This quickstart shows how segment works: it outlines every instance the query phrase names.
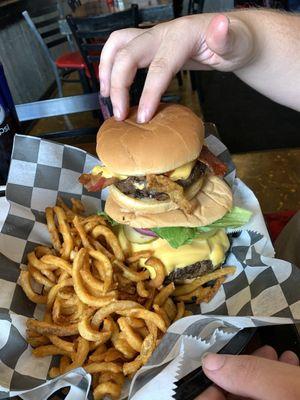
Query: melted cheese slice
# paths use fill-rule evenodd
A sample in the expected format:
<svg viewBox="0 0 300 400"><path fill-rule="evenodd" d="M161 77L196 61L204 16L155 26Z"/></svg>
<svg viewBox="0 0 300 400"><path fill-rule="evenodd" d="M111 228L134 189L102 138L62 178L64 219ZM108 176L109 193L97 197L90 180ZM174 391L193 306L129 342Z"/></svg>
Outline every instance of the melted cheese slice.
<svg viewBox="0 0 300 400"><path fill-rule="evenodd" d="M125 254L146 250L153 250L153 256L159 258L165 266L167 275L175 269L182 268L202 260L211 260L214 267L224 262L225 254L229 247L229 241L224 229L217 230L216 234L206 239L197 238L192 241L192 243L181 246L176 249L171 247L166 240L160 238L148 243L141 244L129 242L124 232L122 227L119 228L118 236L121 246ZM148 269L152 279L155 275L153 268L144 265L146 259L141 259L140 264Z"/></svg>
<svg viewBox="0 0 300 400"><path fill-rule="evenodd" d="M193 161L191 162L186 164L173 170L171 174L169 176L170 179L174 181L181 179L187 179L189 176L196 162L197 161ZM91 172L93 176L94 175L101 173L104 178L107 178L116 177L120 179L125 179L129 176L117 174L108 169L106 166L100 166L100 165L94 167Z"/></svg>
<svg viewBox="0 0 300 400"><path fill-rule="evenodd" d="M125 175L121 175L114 173L105 166L96 166L92 169L91 173L92 175L96 175L100 173L102 173L102 175L105 179L106 178L116 177L120 179L125 179L129 176Z"/></svg>
<svg viewBox="0 0 300 400"><path fill-rule="evenodd" d="M192 161L192 162L182 165L184 166L179 167L172 171L172 172L169 176L170 179L174 181L181 179L187 179L191 173L192 170L196 162L197 161Z"/></svg>

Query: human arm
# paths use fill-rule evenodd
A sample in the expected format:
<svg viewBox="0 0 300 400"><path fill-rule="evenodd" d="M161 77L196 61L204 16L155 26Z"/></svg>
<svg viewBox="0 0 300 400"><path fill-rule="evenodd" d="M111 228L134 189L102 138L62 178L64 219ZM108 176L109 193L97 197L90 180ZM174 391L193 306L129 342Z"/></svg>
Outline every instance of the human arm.
<svg viewBox="0 0 300 400"><path fill-rule="evenodd" d="M100 84L102 96L111 96L115 116L121 120L126 117L128 110L128 90L134 78L137 68L149 67L148 73L140 103L138 116L139 122L145 122L152 118L161 97L173 76L182 68L195 69L214 69L222 71L232 71L249 85L274 100L300 111L300 98L298 94L300 89L300 42L297 37L300 26L300 17L291 14L262 10L248 10L227 13L223 15L205 14L183 17L146 30L138 29L127 29L113 33L104 47L100 63Z"/></svg>

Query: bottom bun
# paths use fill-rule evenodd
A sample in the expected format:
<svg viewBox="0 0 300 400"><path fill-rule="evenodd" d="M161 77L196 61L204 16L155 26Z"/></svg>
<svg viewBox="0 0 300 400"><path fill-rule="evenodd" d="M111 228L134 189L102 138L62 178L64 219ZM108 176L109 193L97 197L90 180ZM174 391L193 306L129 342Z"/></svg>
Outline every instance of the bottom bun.
<svg viewBox="0 0 300 400"><path fill-rule="evenodd" d="M208 225L223 217L226 213L232 209L232 193L230 187L221 179L216 176L208 175L205 179L201 191L194 197L195 207L193 214L189 215L178 209L156 214L141 214L121 208L109 194L105 207L105 212L118 223L127 225L138 228L168 227L173 226L195 227Z"/></svg>

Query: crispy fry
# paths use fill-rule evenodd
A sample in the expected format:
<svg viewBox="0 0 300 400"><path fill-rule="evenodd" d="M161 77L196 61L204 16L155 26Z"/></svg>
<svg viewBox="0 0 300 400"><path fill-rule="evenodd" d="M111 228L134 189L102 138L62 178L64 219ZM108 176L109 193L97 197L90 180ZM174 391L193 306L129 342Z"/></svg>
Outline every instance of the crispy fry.
<svg viewBox="0 0 300 400"><path fill-rule="evenodd" d="M193 291L200 286L208 282L216 279L221 277L222 276L227 275L234 274L236 269L235 267L226 267L219 269L211 273L207 274L195 279L190 283L181 285L176 288L173 294L175 296L180 296L189 293Z"/></svg>
<svg viewBox="0 0 300 400"><path fill-rule="evenodd" d="M203 301L207 303L212 299L219 289L221 285L222 285L226 278L224 277L220 277L222 278L218 278L213 286L214 287L209 288L209 293L204 297L202 301ZM200 303L201 301L200 299L197 299L196 304Z"/></svg>
<svg viewBox="0 0 300 400"><path fill-rule="evenodd" d="M165 268L163 264L160 260L155 257L150 257L145 263L146 266L148 266L152 267L155 271L155 278L153 279L149 282L149 286L156 288L159 288L163 283L166 275L165 270Z"/></svg>
<svg viewBox="0 0 300 400"><path fill-rule="evenodd" d="M47 271L48 270L56 270L58 267L52 264L47 264L40 259L38 259L34 251L27 254L28 263L34 267L35 268L43 272ZM47 254L50 255L51 257L51 254Z"/></svg>
<svg viewBox="0 0 300 400"><path fill-rule="evenodd" d="M80 200L76 198L71 198L72 207L72 211L76 214L81 214L85 212L85 208L81 200Z"/></svg>
<svg viewBox="0 0 300 400"><path fill-rule="evenodd" d="M112 260L111 261L115 259L115 256L109 251L98 241L92 237L90 236L88 236L88 238L90 242L96 250L100 251L110 259L108 260Z"/></svg>
<svg viewBox="0 0 300 400"><path fill-rule="evenodd" d="M70 227L67 221L67 217L65 212L62 207L56 206L55 205L54 210L54 211L57 217L59 228L60 233L61 233L63 238L63 242L61 250L61 255L63 259L68 260L69 260L71 251L72 251L73 247L73 238L70 231Z"/></svg>
<svg viewBox="0 0 300 400"><path fill-rule="evenodd" d="M48 335L49 339L52 343L54 345L58 348L65 351L69 353L71 353L74 351L74 347L73 343L62 339L55 335Z"/></svg>
<svg viewBox="0 0 300 400"><path fill-rule="evenodd" d="M41 346L32 350L32 354L36 357L43 357L51 355L68 355L69 353L64 350L61 349L54 345L44 345L46 346Z"/></svg>
<svg viewBox="0 0 300 400"><path fill-rule="evenodd" d="M92 230L92 235L94 239L96 239L100 236L103 236L117 259L121 261L124 261L124 255L120 245L117 238L111 230L107 227L102 225L99 225Z"/></svg>
<svg viewBox="0 0 300 400"><path fill-rule="evenodd" d="M84 248L93 250L93 247L89 241L85 230L81 222L80 221L78 216L75 216L73 220L73 223L80 237L83 247L86 247Z"/></svg>
<svg viewBox="0 0 300 400"><path fill-rule="evenodd" d="M57 325L52 323L50 323L43 321L39 321L31 319L27 319L27 327L32 330L44 335L70 336L78 334L78 329L77 324L72 324L64 326Z"/></svg>
<svg viewBox="0 0 300 400"><path fill-rule="evenodd" d="M201 286L188 293L180 296L176 296L176 299L179 301L183 301L187 303L196 302L196 301L200 302L205 300L204 299L208 298L211 288L209 287L205 287Z"/></svg>
<svg viewBox="0 0 300 400"><path fill-rule="evenodd" d="M67 217L67 220L71 222L76 214L69 208L60 196L57 197L56 205L63 209Z"/></svg>
<svg viewBox="0 0 300 400"><path fill-rule="evenodd" d="M102 372L99 378L99 382L105 382L112 381L120 385L121 386L124 384L125 378L123 374L124 373L122 373L103 372Z"/></svg>
<svg viewBox="0 0 300 400"><path fill-rule="evenodd" d="M156 304L160 306L164 304L168 297L172 295L173 294L175 290L175 286L173 282L170 283L170 284L162 288L160 292L158 293L154 299L154 304Z"/></svg>
<svg viewBox="0 0 300 400"><path fill-rule="evenodd" d="M39 336L35 337L27 337L27 342L33 347L38 347L44 345L49 344L49 340L48 337L42 336Z"/></svg>
<svg viewBox="0 0 300 400"><path fill-rule="evenodd" d="M78 346L77 345L77 350L73 359L73 362L68 365L63 372L67 372L73 369L83 366L89 352L89 342L85 339L79 336L77 340Z"/></svg>
<svg viewBox="0 0 300 400"><path fill-rule="evenodd" d="M119 359L123 359L123 355L119 351L112 347L110 348L109 348L105 354L104 362L111 362L115 361Z"/></svg>
<svg viewBox="0 0 300 400"><path fill-rule="evenodd" d="M148 320L154 323L162 332L166 332L166 326L164 321L161 316L153 312L144 309L136 308L132 308L134 309L116 310L116 313L121 314L119 315L126 316L140 318L145 320L146 321Z"/></svg>
<svg viewBox="0 0 300 400"><path fill-rule="evenodd" d="M87 340L92 341L96 341L100 343L104 343L108 341L109 340L111 336L111 332L100 332L92 328L90 324L90 318L84 318L79 322L78 326L79 334Z"/></svg>
<svg viewBox="0 0 300 400"><path fill-rule="evenodd" d="M73 279L71 278L67 278L69 279L62 280L62 281L51 288L48 294L47 301L47 309L49 310L52 306L58 293L62 288L70 286L73 286Z"/></svg>
<svg viewBox="0 0 300 400"><path fill-rule="evenodd" d="M107 372L111 372L116 373L122 372L122 368L119 364L111 362L103 362L101 363L93 363L83 367L85 368L85 369L87 373Z"/></svg>
<svg viewBox="0 0 300 400"><path fill-rule="evenodd" d="M122 317L117 321L121 330L126 336L126 338L129 344L135 351L140 352L142 344L142 340L138 333L135 332L129 324L126 318Z"/></svg>
<svg viewBox="0 0 300 400"><path fill-rule="evenodd" d="M47 265L56 266L56 268L60 268L62 269L70 275L72 275L72 268L71 264L67 261L59 257L51 255L46 255L41 258L41 261Z"/></svg>
<svg viewBox="0 0 300 400"><path fill-rule="evenodd" d="M111 397L111 398L115 400L120 398L121 393L121 387L119 384L112 382L102 382L104 383L101 383L94 389L93 394L94 396L94 400L100 400L107 396L107 395Z"/></svg>
<svg viewBox="0 0 300 400"><path fill-rule="evenodd" d="M125 358L130 359L134 358L136 356L136 352L130 345L126 339L126 338L121 335L121 332L114 344L115 347Z"/></svg>
<svg viewBox="0 0 300 400"><path fill-rule="evenodd" d="M34 292L31 286L30 280L30 276L28 271L21 271L20 276L20 283L27 297L33 302L39 304L46 304L47 300L47 296L41 295L38 294Z"/></svg>
<svg viewBox="0 0 300 400"><path fill-rule="evenodd" d="M77 253L73 263L73 273L74 289L77 295L82 302L90 306L95 307L102 307L110 303L116 298L114 293L104 295L101 297L96 297L89 294L84 287L80 273L80 271L84 263L84 258L89 256L85 248L81 248L81 250Z"/></svg>
<svg viewBox="0 0 300 400"><path fill-rule="evenodd" d="M150 310L153 304L155 296L156 296L156 289L154 288L150 288L149 291L149 297L148 297L146 302L145 305L144 305L146 309Z"/></svg>
<svg viewBox="0 0 300 400"><path fill-rule="evenodd" d="M116 312L120 310L123 310L135 308L139 308L142 306L138 303L133 301L121 300L123 301L116 301L105 306L98 310L94 315L92 319L92 326L97 327L99 327L100 323L107 317Z"/></svg>
<svg viewBox="0 0 300 400"><path fill-rule="evenodd" d="M144 321L141 319L136 318L132 317L126 317L126 320L131 327L135 329L136 328L141 328L145 327L145 321Z"/></svg>
<svg viewBox="0 0 300 400"><path fill-rule="evenodd" d="M67 355L66 357L65 355L61 357L60 362L59 368L60 374L64 374L66 369L67 369L67 367L71 364L71 360Z"/></svg>
<svg viewBox="0 0 300 400"><path fill-rule="evenodd" d="M61 248L61 242L59 237L59 233L54 220L54 215L53 208L49 207L47 207L45 211L47 224L49 233L50 233L51 241L55 250L59 252L60 252Z"/></svg>
<svg viewBox="0 0 300 400"><path fill-rule="evenodd" d="M141 366L147 362L153 352L155 348L155 339L153 335L149 334L144 340L142 346L140 354L135 359L135 360L128 363L124 363L123 366L123 372L125 376L130 375L131 375L137 371Z"/></svg>
<svg viewBox="0 0 300 400"><path fill-rule="evenodd" d="M146 251L141 251L134 253L132 253L132 255L126 259L126 262L129 264L133 263L140 260L142 258L147 258L151 257L151 256L153 252L149 250L144 250Z"/></svg>
<svg viewBox="0 0 300 400"><path fill-rule="evenodd" d="M172 299L169 297L164 303L162 307L164 307L163 308L167 314L170 321L173 321L176 316L177 312L177 308Z"/></svg>
<svg viewBox="0 0 300 400"><path fill-rule="evenodd" d="M174 321L176 321L181 318L183 317L185 310L185 306L183 301L179 301L181 302L177 303L177 313L175 319L174 317Z"/></svg>
<svg viewBox="0 0 300 400"><path fill-rule="evenodd" d="M54 282L48 278L41 272L29 264L28 265L28 270L33 279L38 283L45 286L45 287L50 288L54 286L55 284L55 282Z"/></svg>
<svg viewBox="0 0 300 400"><path fill-rule="evenodd" d="M185 310L183 317L187 317L193 315L193 313L189 310Z"/></svg>
<svg viewBox="0 0 300 400"><path fill-rule="evenodd" d="M51 378L55 378L60 375L60 368L58 367L52 367L51 369L50 367L49 373L49 377Z"/></svg>
<svg viewBox="0 0 300 400"><path fill-rule="evenodd" d="M137 281L137 287L136 285L138 295L141 297L143 297L148 298L150 294L150 293L145 287L145 285L143 281L139 281L138 283Z"/></svg>
<svg viewBox="0 0 300 400"><path fill-rule="evenodd" d="M161 316L165 323L166 327L169 327L170 325L170 320L165 310L157 305L158 304L154 304L153 306L154 310L157 314Z"/></svg>
<svg viewBox="0 0 300 400"><path fill-rule="evenodd" d="M115 260L113 261L113 265L114 265L121 269L125 277L134 282L137 282L145 280L149 278L149 273L148 271L144 271L138 272L130 269L130 268L125 266L124 264L117 260Z"/></svg>
<svg viewBox="0 0 300 400"><path fill-rule="evenodd" d="M113 270L112 265L109 259L103 254L99 251L93 250L89 250L89 254L92 258L97 260L101 265L102 266L102 270L104 270L104 278L103 290L105 294L108 290L109 290L112 285L113 279ZM96 268L100 264L95 264Z"/></svg>

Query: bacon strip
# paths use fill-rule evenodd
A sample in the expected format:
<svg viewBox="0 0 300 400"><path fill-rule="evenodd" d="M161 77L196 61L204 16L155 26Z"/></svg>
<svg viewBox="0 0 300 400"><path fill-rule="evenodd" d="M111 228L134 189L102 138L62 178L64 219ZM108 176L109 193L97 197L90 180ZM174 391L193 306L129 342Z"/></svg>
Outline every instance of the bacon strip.
<svg viewBox="0 0 300 400"><path fill-rule="evenodd" d="M147 189L151 190L152 189L158 192L167 193L172 201L178 205L180 209L184 211L187 214L191 214L193 210L193 206L184 196L184 189L179 185L166 176L162 175L146 175L147 183Z"/></svg>
<svg viewBox="0 0 300 400"><path fill-rule="evenodd" d="M96 175L83 173L79 178L79 182L84 185L85 188L90 192L96 192L101 190L108 186L114 184L117 180L118 182L118 178L114 177L110 178L106 178L102 177L102 173Z"/></svg>
<svg viewBox="0 0 300 400"><path fill-rule="evenodd" d="M219 176L223 176L226 174L227 170L227 166L221 161L205 146L203 146L200 155L198 159L205 164L212 170L215 175Z"/></svg>

